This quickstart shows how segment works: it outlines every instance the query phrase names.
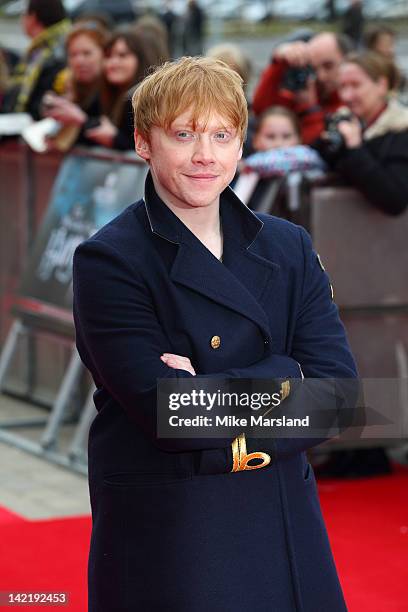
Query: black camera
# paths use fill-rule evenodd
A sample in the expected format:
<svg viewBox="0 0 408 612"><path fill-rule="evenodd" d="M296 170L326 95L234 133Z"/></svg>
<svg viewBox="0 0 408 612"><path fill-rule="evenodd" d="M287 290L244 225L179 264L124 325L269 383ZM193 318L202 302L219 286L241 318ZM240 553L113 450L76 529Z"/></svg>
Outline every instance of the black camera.
<svg viewBox="0 0 408 612"><path fill-rule="evenodd" d="M332 114L326 115L325 120L325 132L323 136L324 146L327 152L331 154L336 154L342 150L345 146L345 141L343 135L339 132L338 127L339 123L343 121L352 121L354 116L347 107L342 107Z"/></svg>
<svg viewBox="0 0 408 612"><path fill-rule="evenodd" d="M307 88L308 79L315 74L312 66L307 65L302 67L288 67L283 76L280 86L281 88L294 93L301 91ZM315 33L311 29L301 28L279 41L279 45L286 44L290 44L296 42L309 42Z"/></svg>
<svg viewBox="0 0 408 612"><path fill-rule="evenodd" d="M292 92L297 92L306 89L308 80L314 73L314 69L308 65L300 68L296 67L288 68L282 80L281 87Z"/></svg>

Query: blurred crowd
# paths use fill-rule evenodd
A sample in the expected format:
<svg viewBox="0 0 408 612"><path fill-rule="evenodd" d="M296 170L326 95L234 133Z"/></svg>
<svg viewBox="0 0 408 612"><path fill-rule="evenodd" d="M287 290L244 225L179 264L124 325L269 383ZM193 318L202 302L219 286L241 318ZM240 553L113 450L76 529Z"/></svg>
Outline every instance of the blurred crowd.
<svg viewBox="0 0 408 612"><path fill-rule="evenodd" d="M133 130L131 106L131 95L137 85L151 69L172 57L176 46L176 34L179 39L182 54L202 54L204 13L194 0L187 2L182 24L167 4L159 16L146 15L129 24L115 27L109 15L97 12L80 14L73 23L67 17L62 0L29 0L21 21L24 32L31 40L30 46L20 59L6 49L0 50L0 113L29 113L34 120L53 118L61 127L47 136L47 149L66 150L75 143L104 146L124 150L133 148Z"/></svg>
<svg viewBox="0 0 408 612"><path fill-rule="evenodd" d="M343 20L342 32L314 32L304 29L287 36L274 50L271 58L265 58L265 67L248 102L250 121L240 174L255 173L261 180L246 202L257 209L265 180L297 170L334 171L348 183L361 191L371 203L390 215L398 215L406 208L408 200L408 174L406 170L408 151L408 109L404 104L406 80L395 64L395 32L387 26L380 24L365 28L361 0L352 0ZM122 150L134 149L131 94L150 69L178 55L203 54L205 17L203 9L193 0L187 1L183 19L174 13L170 2L163 3L161 13L144 16L129 24L115 28L109 16L102 13L82 13L72 22L67 18L62 0L29 0L21 25L32 43L20 59L4 48L0 55L0 113L28 113L37 122L48 118L44 149L65 151L75 144L96 145ZM221 44L208 50L207 54L227 63L241 75L245 88L251 78L251 63L243 50L235 44Z"/></svg>

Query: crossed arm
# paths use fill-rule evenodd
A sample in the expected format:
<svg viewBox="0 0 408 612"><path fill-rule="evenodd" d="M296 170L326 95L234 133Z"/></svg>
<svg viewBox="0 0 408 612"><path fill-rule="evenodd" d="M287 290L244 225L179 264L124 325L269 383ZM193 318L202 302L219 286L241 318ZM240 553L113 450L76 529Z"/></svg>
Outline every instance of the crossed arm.
<svg viewBox="0 0 408 612"><path fill-rule="evenodd" d="M187 378L195 375L194 366L186 356L175 355L156 315L151 297L142 277L114 247L92 238L77 249L74 259L74 313L77 335L77 345L82 359L92 374L97 386L103 386L161 450L176 452L187 451L204 451L211 464L211 453L218 449L225 452L234 439L161 439L156 437L156 392L157 378ZM292 356L271 354L247 368L233 368L207 376L223 378L285 379L300 378L299 362L305 375L314 378L352 378L356 376L355 366L347 345L343 327L338 318L337 308L331 300L328 277L320 267L306 232L299 229L304 257L303 297L297 314ZM298 452L321 441L303 440L276 440L270 439L274 456Z"/></svg>

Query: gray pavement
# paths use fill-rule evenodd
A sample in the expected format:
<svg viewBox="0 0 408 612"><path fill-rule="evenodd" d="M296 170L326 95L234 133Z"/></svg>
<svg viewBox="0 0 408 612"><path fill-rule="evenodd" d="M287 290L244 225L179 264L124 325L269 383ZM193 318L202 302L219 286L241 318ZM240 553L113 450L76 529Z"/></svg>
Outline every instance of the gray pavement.
<svg viewBox="0 0 408 612"><path fill-rule="evenodd" d="M87 478L32 455L15 447L0 442L0 505L28 519L41 519L72 516L85 515L90 513ZM45 417L44 410L5 395L0 395L0 425L6 421L40 417ZM19 428L18 433L29 439L34 440L39 438L41 430L37 428ZM72 432L72 426L64 426L61 435L61 446L68 440Z"/></svg>

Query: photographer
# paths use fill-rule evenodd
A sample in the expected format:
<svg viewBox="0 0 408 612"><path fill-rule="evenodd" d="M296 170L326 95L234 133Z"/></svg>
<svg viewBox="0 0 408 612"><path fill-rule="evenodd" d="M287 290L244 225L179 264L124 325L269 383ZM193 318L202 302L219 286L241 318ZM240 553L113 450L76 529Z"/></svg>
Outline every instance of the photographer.
<svg viewBox="0 0 408 612"><path fill-rule="evenodd" d="M338 85L338 69L346 54L352 50L352 44L346 36L325 32L317 35L310 39L297 40L279 45L275 51L271 63L263 72L253 98L253 110L257 116L270 106L277 105L285 106L294 112L299 118L301 125L302 142L309 144L319 137L324 129L324 116L337 110L341 104L337 91Z"/></svg>
<svg viewBox="0 0 408 612"><path fill-rule="evenodd" d="M359 54L350 54L341 66L339 73L339 96L351 111L342 115L335 115L327 118L327 131L316 145L323 158L348 183L360 191L370 203L390 215L399 215L406 209L408 202L408 109L388 95L395 87L395 81L398 77L398 71L390 61L380 55L370 52Z"/></svg>

